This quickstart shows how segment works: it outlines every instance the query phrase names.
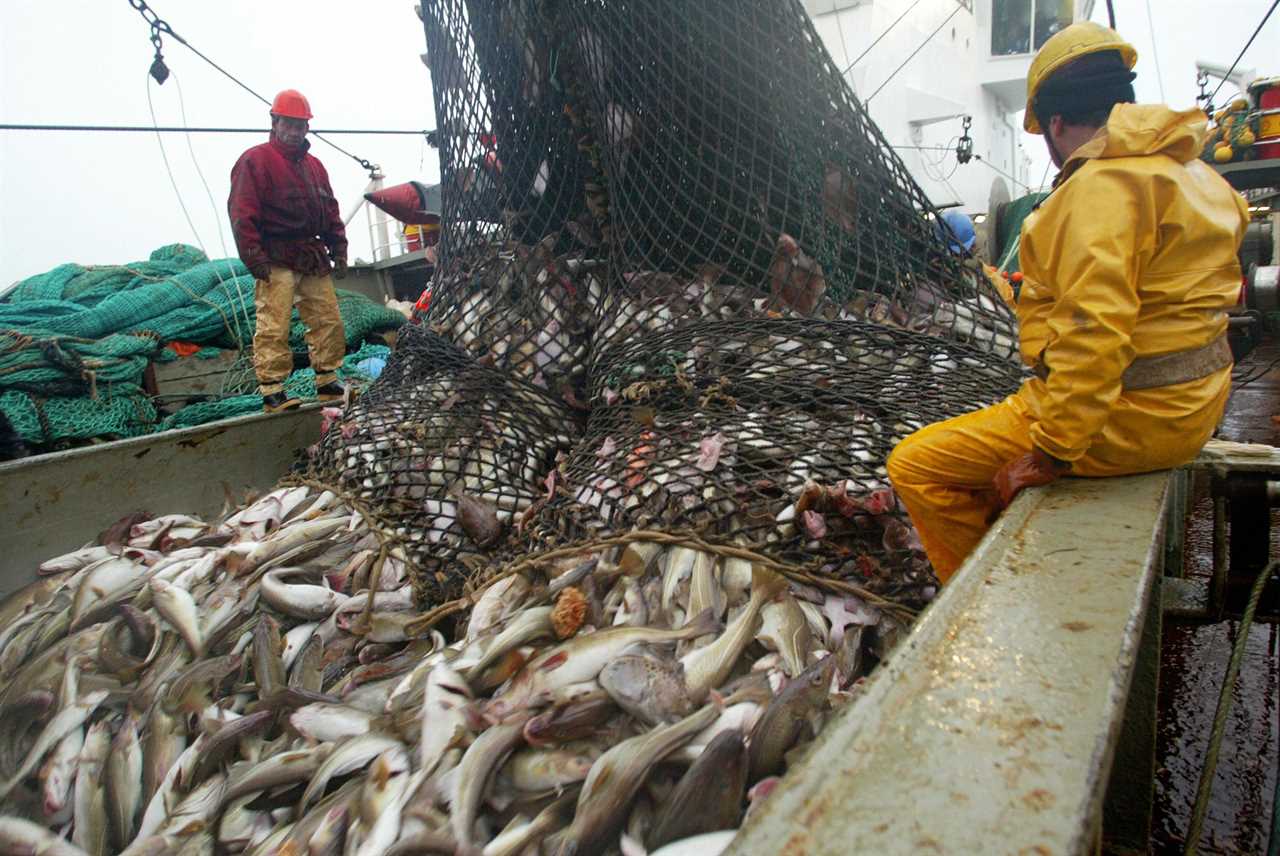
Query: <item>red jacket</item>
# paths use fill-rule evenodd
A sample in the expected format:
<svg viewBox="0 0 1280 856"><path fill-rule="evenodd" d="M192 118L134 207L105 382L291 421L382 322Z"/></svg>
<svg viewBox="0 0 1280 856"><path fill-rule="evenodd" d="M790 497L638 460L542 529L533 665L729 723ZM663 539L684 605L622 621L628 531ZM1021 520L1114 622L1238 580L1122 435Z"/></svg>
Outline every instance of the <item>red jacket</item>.
<svg viewBox="0 0 1280 856"><path fill-rule="evenodd" d="M295 148L286 146L273 137L268 142L251 148L241 155L232 170L228 210L240 259L250 268L272 263L306 274L324 274L330 271L330 260L346 259L347 248L344 225L325 169L317 158L308 154L309 142Z"/></svg>

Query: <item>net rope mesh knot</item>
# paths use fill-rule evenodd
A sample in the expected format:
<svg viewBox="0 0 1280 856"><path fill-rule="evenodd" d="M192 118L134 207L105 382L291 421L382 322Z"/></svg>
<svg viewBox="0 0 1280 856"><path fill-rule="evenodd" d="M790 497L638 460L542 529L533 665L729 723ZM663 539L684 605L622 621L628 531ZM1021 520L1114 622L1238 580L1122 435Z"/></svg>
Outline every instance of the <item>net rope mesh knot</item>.
<svg viewBox="0 0 1280 856"><path fill-rule="evenodd" d="M907 598L922 597L933 576L885 476L884 462L893 445L910 431L1011 393L1020 380L1014 316L988 282L950 253L937 227L937 213L842 79L797 0L647 0L643 3L602 0L428 0L423 7L443 176L442 236L432 302L420 328L402 338L385 373L346 419L357 427L327 434L312 468L355 489L392 521L423 567L418 595L432 601L457 592L478 565L637 528L696 531L702 539L742 545ZM459 522L458 483L511 516L500 540L482 548Z"/></svg>

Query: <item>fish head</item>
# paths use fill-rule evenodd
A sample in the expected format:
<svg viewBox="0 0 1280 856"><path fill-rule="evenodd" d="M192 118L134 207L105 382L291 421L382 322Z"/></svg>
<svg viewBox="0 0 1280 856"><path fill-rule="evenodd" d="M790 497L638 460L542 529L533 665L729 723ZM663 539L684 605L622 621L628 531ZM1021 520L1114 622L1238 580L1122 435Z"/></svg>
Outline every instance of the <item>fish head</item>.
<svg viewBox="0 0 1280 856"><path fill-rule="evenodd" d="M645 697L654 680L655 668L650 657L640 654L631 654L618 657L606 664L598 678L599 683L613 696L620 696L628 700L639 700Z"/></svg>
<svg viewBox="0 0 1280 856"><path fill-rule="evenodd" d="M836 663L836 656L826 656L806 669L785 688L783 693L792 697L794 701L805 707L818 707L825 701Z"/></svg>
<svg viewBox="0 0 1280 856"><path fill-rule="evenodd" d="M543 734L555 715L556 711L552 710L536 715L526 722L523 731L523 736L527 744L535 748L542 748L551 745L551 741L545 740Z"/></svg>

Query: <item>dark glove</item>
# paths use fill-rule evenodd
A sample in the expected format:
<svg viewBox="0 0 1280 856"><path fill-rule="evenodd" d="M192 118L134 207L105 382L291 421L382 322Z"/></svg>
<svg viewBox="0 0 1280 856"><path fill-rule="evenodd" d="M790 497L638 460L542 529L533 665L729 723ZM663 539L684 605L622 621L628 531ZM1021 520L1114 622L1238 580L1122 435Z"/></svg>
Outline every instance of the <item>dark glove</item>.
<svg viewBox="0 0 1280 856"><path fill-rule="evenodd" d="M346 258L340 258L335 260L333 266L333 277L336 279L341 280L346 277L348 269L348 264Z"/></svg>
<svg viewBox="0 0 1280 856"><path fill-rule="evenodd" d="M248 266L250 271L257 281L269 281L271 268L269 263L260 263Z"/></svg>
<svg viewBox="0 0 1280 856"><path fill-rule="evenodd" d="M1070 464L1054 458L1034 446L1031 451L1006 463L997 473L993 480L993 485L999 496L1002 506L1007 507L1023 488L1050 484L1070 468Z"/></svg>

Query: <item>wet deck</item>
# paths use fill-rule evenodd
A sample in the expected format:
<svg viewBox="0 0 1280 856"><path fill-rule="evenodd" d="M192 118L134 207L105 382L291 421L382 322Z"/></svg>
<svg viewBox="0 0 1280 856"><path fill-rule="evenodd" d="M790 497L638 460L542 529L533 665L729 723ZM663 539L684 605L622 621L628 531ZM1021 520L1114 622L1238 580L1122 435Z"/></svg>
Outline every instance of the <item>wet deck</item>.
<svg viewBox="0 0 1280 856"><path fill-rule="evenodd" d="M1200 853L1258 854L1267 852L1280 752L1280 623L1256 623L1251 629L1221 750L1210 806L1200 844ZM1151 852L1157 854L1182 853L1220 689L1239 629L1238 621L1208 623L1166 619L1164 626L1157 747L1156 800ZM1258 378L1234 391L1219 437L1232 441L1280 444L1280 430L1270 417L1280 413L1280 344L1270 344L1253 352L1238 371ZM1199 485L1186 535L1186 573L1207 579L1212 570L1212 507L1204 485ZM1280 556L1280 512L1272 511L1272 556Z"/></svg>

